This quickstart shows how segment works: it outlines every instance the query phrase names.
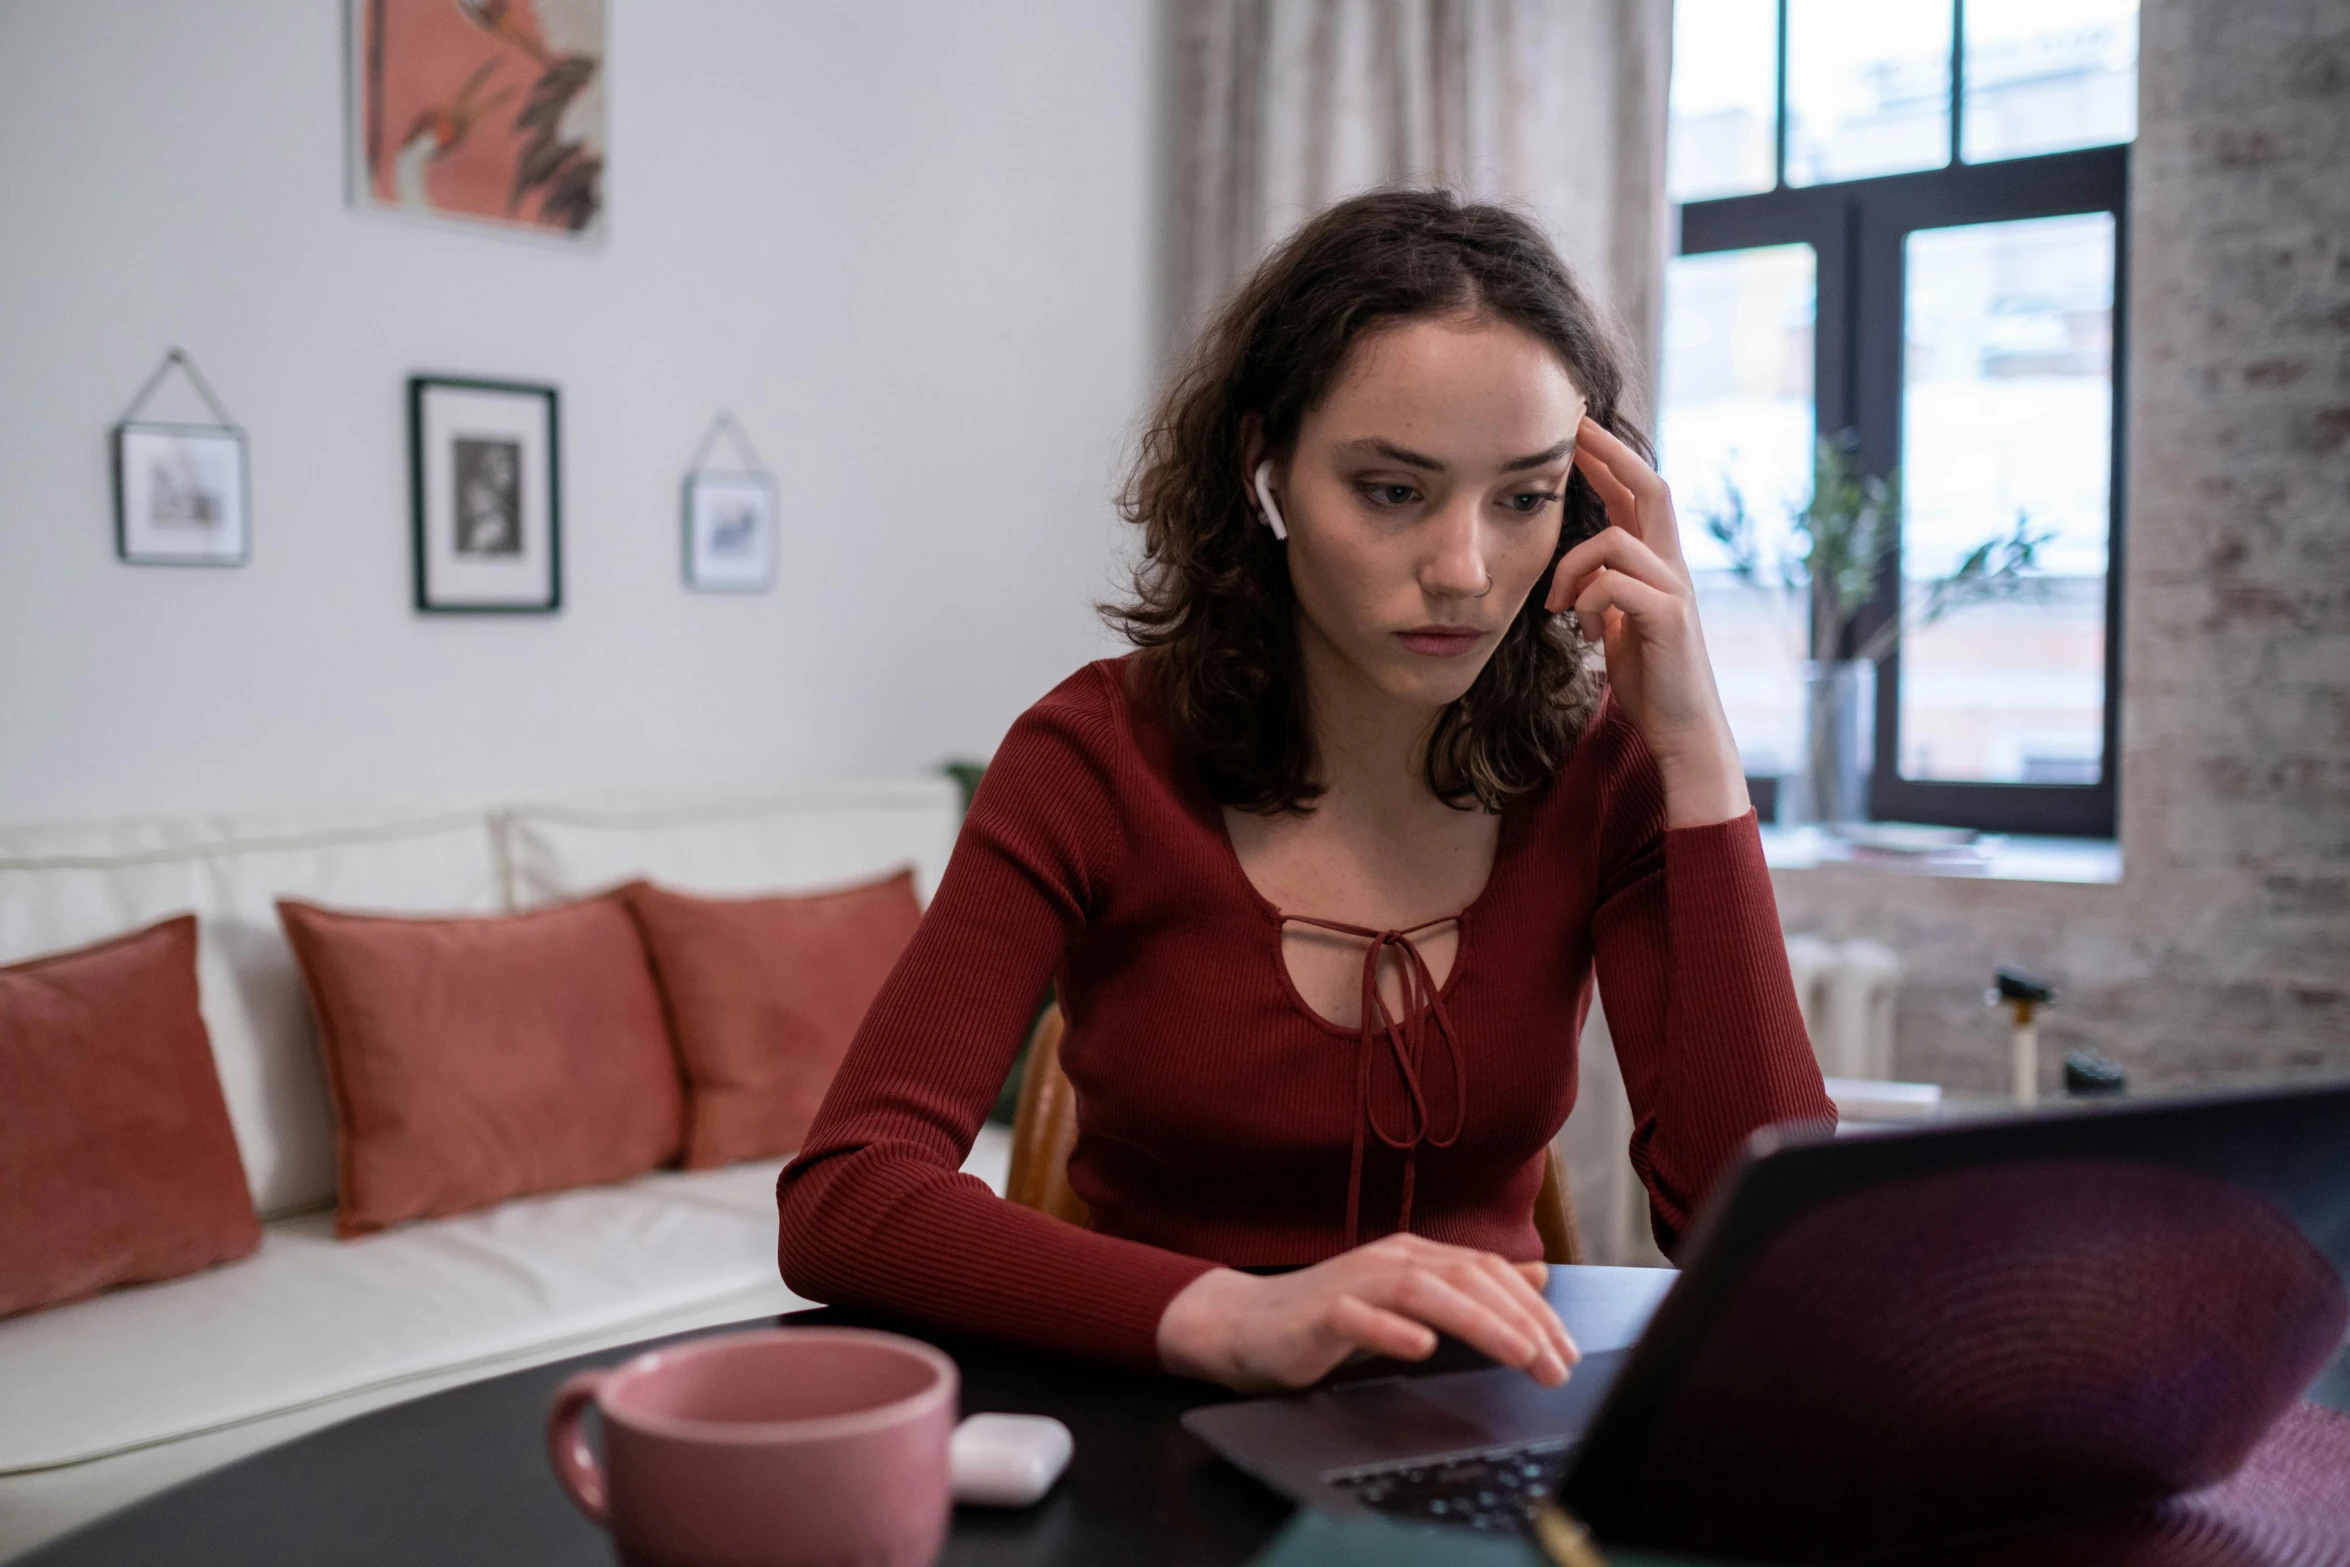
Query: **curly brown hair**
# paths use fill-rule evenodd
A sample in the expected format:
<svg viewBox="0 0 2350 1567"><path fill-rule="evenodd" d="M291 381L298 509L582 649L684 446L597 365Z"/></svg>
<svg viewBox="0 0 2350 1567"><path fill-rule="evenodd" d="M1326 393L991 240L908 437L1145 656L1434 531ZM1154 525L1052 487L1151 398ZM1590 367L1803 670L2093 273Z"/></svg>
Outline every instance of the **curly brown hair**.
<svg viewBox="0 0 2350 1567"><path fill-rule="evenodd" d="M1144 531L1128 601L1100 606L1103 616L1141 650L1171 728L1216 800L1244 811L1306 813L1320 792L1284 548L1257 518L1244 475L1250 435L1260 432L1268 454L1283 456L1365 332L1409 319L1471 315L1516 325L1552 349L1587 400L1589 416L1647 457L1651 449L1624 409L1627 375L1615 334L1539 229L1519 213L1434 190L1391 190L1356 197L1319 214L1270 256L1209 324L1159 402L1120 500L1121 515ZM1470 689L1439 714L1425 753L1425 780L1447 804L1498 811L1557 775L1595 704L1597 681L1586 667L1583 645L1532 591ZM1606 525L1602 502L1579 473L1569 475L1556 559Z"/></svg>

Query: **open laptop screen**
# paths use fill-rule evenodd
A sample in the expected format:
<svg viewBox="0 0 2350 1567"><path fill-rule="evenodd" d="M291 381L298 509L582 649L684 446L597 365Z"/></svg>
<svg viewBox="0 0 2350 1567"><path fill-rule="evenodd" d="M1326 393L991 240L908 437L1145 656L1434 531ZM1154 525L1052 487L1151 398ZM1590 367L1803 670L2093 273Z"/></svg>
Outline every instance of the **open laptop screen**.
<svg viewBox="0 0 2350 1567"><path fill-rule="evenodd" d="M1604 1539L1696 1551L1839 1557L1897 1551L2157 1501L2226 1479L2261 1444L2343 1342L2350 1254L2350 1084L2117 1106L1758 1148L1699 1224L1681 1277L1631 1357L1561 1488L1561 1501Z"/></svg>

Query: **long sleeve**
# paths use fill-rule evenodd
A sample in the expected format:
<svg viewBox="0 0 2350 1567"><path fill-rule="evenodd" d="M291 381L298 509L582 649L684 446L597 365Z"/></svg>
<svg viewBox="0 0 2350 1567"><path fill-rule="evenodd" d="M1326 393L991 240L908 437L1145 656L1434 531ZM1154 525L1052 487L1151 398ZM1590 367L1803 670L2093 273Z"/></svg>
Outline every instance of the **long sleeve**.
<svg viewBox="0 0 2350 1567"><path fill-rule="evenodd" d="M1212 1264L1146 1245L1092 1233L1003 1200L958 1169L1017 1054L1039 997L1124 852L1112 715L1101 670L1089 667L1020 719L986 772L941 883L912 943L870 1009L797 1157L779 1179L779 1264L790 1287L813 1299L879 1308L935 1324L1147 1369L1157 1369L1156 1326L1169 1300Z"/></svg>
<svg viewBox="0 0 2350 1567"><path fill-rule="evenodd" d="M1636 731L1620 719L1590 740L1617 748L1599 839L1605 863L1592 929L1599 982L1633 1114L1630 1159L1648 1189L1658 1243L1670 1253L1751 1132L1771 1123L1835 1120L1798 1007L1754 813L1720 824L1668 830L1661 779Z"/></svg>

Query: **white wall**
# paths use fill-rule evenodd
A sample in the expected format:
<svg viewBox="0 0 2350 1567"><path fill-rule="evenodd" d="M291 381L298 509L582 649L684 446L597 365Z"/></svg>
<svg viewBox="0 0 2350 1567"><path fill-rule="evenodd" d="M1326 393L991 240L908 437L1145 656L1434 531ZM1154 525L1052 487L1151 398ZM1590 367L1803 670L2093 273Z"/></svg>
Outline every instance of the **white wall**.
<svg viewBox="0 0 2350 1567"><path fill-rule="evenodd" d="M434 802L588 791L736 788L926 768L947 754L985 754L1020 708L1108 643L1088 608L1113 582L1115 473L1149 374L1153 15L1143 0L911 0L850 4L728 0L613 0L608 240L589 253L357 214L345 205L341 0L7 0L0 4L0 820L273 805ZM565 609L549 617L422 617L410 608L404 377L427 369L556 382L563 392ZM113 559L106 430L169 343L191 350L251 437L254 550L242 570L129 567ZM785 578L767 597L694 596L678 584L677 489L690 452L719 406L736 408L783 487Z"/></svg>

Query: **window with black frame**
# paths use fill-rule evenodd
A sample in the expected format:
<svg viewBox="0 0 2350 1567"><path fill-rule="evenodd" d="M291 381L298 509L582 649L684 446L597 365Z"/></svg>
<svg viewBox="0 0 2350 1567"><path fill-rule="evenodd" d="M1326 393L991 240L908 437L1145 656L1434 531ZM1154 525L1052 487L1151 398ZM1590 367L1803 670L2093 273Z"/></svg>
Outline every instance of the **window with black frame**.
<svg viewBox="0 0 2350 1567"><path fill-rule="evenodd" d="M1721 682L1750 775L1775 782L1783 821L1804 812L2012 832L2111 838L2115 828L2126 164L2136 113L2137 0L1677 0L1668 166L1680 237L1668 270L1658 436L1662 469L1675 490ZM1856 782L1835 814L1820 789L1785 785L1827 769L1818 737L1834 719ZM1841 540L1852 560L1842 592L1802 568L1816 546Z"/></svg>

